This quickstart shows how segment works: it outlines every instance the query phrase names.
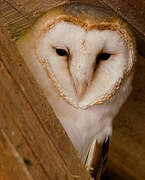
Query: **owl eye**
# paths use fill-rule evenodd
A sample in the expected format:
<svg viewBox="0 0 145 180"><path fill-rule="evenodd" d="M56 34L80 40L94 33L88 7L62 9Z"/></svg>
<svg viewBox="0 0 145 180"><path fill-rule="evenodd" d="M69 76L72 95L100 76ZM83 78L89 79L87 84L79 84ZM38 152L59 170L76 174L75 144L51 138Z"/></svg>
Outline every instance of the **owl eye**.
<svg viewBox="0 0 145 180"><path fill-rule="evenodd" d="M105 61L109 59L111 55L112 54L106 53L100 53L97 58L97 60L101 60Z"/></svg>
<svg viewBox="0 0 145 180"><path fill-rule="evenodd" d="M62 56L68 56L70 54L64 49L62 49L56 48L56 51L57 55Z"/></svg>

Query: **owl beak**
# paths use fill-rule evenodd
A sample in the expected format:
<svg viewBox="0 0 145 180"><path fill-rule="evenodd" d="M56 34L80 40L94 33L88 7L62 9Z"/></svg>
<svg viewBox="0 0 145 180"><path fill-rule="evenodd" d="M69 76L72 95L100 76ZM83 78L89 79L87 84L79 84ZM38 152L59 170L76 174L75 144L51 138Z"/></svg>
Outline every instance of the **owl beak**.
<svg viewBox="0 0 145 180"><path fill-rule="evenodd" d="M72 61L69 67L70 67L70 71L74 87L74 89L79 100L85 95L87 89L91 83L92 77L93 76L92 65L94 63L86 63L84 62L89 62L85 59L89 57L88 56L84 57L85 56L81 57L77 59L74 60L76 61Z"/></svg>
<svg viewBox="0 0 145 180"><path fill-rule="evenodd" d="M84 81L78 81L76 82L75 80L74 84L74 88L75 86L76 93L79 99L80 98L84 95L84 94L88 86L88 82Z"/></svg>

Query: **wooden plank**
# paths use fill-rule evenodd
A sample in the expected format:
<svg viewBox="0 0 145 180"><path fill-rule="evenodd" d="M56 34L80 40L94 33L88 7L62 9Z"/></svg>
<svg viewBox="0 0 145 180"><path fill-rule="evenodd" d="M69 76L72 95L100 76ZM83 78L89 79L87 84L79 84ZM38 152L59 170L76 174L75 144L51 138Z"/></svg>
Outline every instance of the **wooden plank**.
<svg viewBox="0 0 145 180"><path fill-rule="evenodd" d="M7 28L8 32L10 33L13 38L15 34L15 39L19 34L19 32L23 32L23 30L27 28L32 22L33 21L27 18L27 17L29 14L24 15L22 12L21 14L22 8L18 9L18 10L12 6L12 5L7 2L3 0L0 0L0 22L3 27Z"/></svg>
<svg viewBox="0 0 145 180"><path fill-rule="evenodd" d="M29 147L23 136L16 126L13 122L11 115L7 110L6 112L6 108L1 102L0 107L0 121L1 125L0 126L5 132L5 133L9 135L9 139L11 143L15 148L16 150L19 154L23 160L25 164L26 165L29 172L34 179L43 180L48 180L48 176L47 175L44 171L42 167L33 154L33 153ZM0 162L1 164L1 160Z"/></svg>
<svg viewBox="0 0 145 180"><path fill-rule="evenodd" d="M0 98L3 105L9 109L10 117L15 120L14 122L19 128L31 150L35 156L35 157L50 178L51 179L55 179L54 175L59 173L60 179L64 179L67 173L70 180L73 177L77 177L81 179L90 179L90 177L86 171L83 165L81 164L76 152L68 138L65 132L56 118L54 114L40 88L31 74L23 60L20 56L15 47L12 41L7 37L7 33L1 29L0 32L0 57L5 70L6 68L7 70L5 77L3 72L1 75L1 91ZM51 174L50 172L55 172Z"/></svg>
<svg viewBox="0 0 145 180"><path fill-rule="evenodd" d="M31 176L27 170L23 161L23 160L18 153L14 147L10 142L8 138L4 132L5 131L0 131L0 179L3 180L14 180L12 179L19 180L33 180Z"/></svg>
<svg viewBox="0 0 145 180"><path fill-rule="evenodd" d="M34 179L43 180L48 180L48 177L43 168L40 164L35 157L28 144L21 133L21 131L17 128L15 122L14 124L14 119L13 119L11 114L2 102L1 100L0 103L0 128L5 131L5 132L9 138L10 141L13 145L23 160L27 168L31 175ZM1 164L1 160L0 162Z"/></svg>

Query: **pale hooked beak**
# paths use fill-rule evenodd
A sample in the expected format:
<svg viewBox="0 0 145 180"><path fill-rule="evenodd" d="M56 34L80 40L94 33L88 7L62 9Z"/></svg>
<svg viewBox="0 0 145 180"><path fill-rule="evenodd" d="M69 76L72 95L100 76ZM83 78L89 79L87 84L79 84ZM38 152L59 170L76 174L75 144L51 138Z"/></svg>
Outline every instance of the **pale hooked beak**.
<svg viewBox="0 0 145 180"><path fill-rule="evenodd" d="M86 54L86 57L83 57L85 56L79 58L74 61L73 60L71 65L70 63L70 70L71 76L73 81L74 89L79 100L80 99L85 95L87 89L91 83L92 82L93 74L93 60L92 63L90 59L90 63L86 63L89 61L85 59L88 59L89 58Z"/></svg>
<svg viewBox="0 0 145 180"><path fill-rule="evenodd" d="M79 99L83 96L88 86L88 82L86 81L74 81L74 87L77 95Z"/></svg>

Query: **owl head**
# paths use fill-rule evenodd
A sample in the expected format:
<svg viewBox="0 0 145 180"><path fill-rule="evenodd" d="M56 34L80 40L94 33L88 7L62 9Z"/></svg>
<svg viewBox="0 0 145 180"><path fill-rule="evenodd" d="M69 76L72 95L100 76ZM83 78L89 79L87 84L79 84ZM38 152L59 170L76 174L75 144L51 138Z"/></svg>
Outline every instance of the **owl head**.
<svg viewBox="0 0 145 180"><path fill-rule="evenodd" d="M96 104L101 104L108 101L118 90L123 82L128 76L132 70L135 60L135 45L133 37L128 27L129 26L109 10L98 7L94 7L83 4L74 3L60 6L53 9L41 17L36 22L17 42L18 48L24 58L28 62L29 68L34 62L42 67L40 71L45 71L57 93L68 103L77 108L85 109Z"/></svg>

